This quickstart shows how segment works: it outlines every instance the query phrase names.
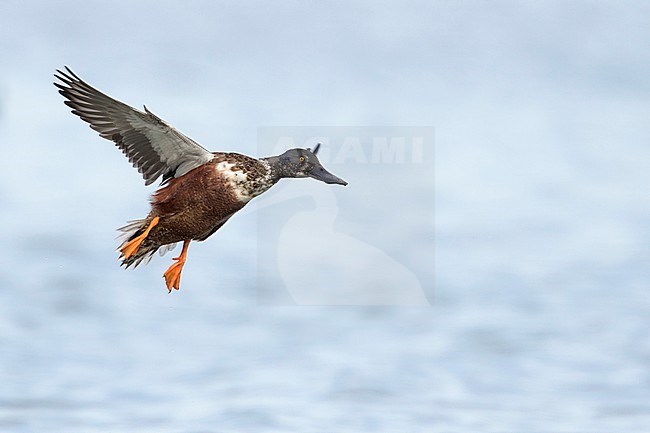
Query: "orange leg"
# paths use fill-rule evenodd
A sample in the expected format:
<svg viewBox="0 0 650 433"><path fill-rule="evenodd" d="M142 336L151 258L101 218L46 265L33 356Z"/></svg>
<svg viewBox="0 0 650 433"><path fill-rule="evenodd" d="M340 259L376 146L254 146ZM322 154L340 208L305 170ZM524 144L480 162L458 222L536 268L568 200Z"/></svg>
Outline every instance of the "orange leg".
<svg viewBox="0 0 650 433"><path fill-rule="evenodd" d="M120 249L121 252L125 259L127 259L137 252L141 244L144 240L149 234L152 228L157 225L159 221L159 217L155 216L152 220L149 225L143 233L131 240L125 243Z"/></svg>
<svg viewBox="0 0 650 433"><path fill-rule="evenodd" d="M184 240L183 247L181 253L178 257L173 258L176 262L171 265L166 271L163 276L165 280L166 286L170 294L173 288L179 291L180 284L180 280L182 269L186 261L188 248L190 244L191 240Z"/></svg>

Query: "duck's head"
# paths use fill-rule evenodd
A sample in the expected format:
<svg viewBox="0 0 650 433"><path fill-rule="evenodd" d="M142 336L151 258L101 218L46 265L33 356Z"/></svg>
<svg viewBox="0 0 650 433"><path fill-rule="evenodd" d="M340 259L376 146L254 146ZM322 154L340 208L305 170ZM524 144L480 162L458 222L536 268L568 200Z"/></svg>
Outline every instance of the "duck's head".
<svg viewBox="0 0 650 433"><path fill-rule="evenodd" d="M267 159L274 164L274 168L281 177L286 178L298 178L311 177L326 183L331 184L347 185L347 182L327 171L321 164L316 155L321 144L317 144L313 151L309 149L296 148L288 150L279 156Z"/></svg>

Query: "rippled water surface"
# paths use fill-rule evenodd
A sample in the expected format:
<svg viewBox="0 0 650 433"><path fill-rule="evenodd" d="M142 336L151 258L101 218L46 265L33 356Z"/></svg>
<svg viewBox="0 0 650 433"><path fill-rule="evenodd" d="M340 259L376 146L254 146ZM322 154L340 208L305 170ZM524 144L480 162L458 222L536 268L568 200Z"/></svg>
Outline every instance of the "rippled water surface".
<svg viewBox="0 0 650 433"><path fill-rule="evenodd" d="M649 253L649 51L646 3L506 3L487 5L468 2L372 4L222 3L9 2L0 9L0 48L4 67L0 69L0 246L0 432L363 432L645 432L650 424ZM422 162L374 161L356 154L328 160L328 168L351 183L346 189L306 180L286 181L248 207L207 242L192 244L180 291L167 296L161 275L170 262L170 254L132 272L118 268L113 229L146 213L149 190L121 154L69 113L51 83L53 70L67 63L89 82L132 105L146 106L210 149L265 154L262 125L286 125L298 135L307 129L331 138L350 125L423 125L435 129L435 146L428 142ZM365 127L364 138L386 129ZM330 152L339 152L343 142L332 140Z"/></svg>

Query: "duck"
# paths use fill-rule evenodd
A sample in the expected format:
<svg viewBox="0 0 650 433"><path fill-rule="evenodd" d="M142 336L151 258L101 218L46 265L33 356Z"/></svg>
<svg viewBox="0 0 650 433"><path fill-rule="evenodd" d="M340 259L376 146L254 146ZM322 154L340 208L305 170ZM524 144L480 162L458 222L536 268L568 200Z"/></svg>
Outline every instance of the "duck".
<svg viewBox="0 0 650 433"><path fill-rule="evenodd" d="M257 158L233 152L210 152L143 106L143 112L103 93L82 80L67 65L64 70L56 69L54 84L72 112L85 122L103 138L113 142L141 174L147 187L161 178L160 186L151 196L149 214L144 218L131 221L120 229L119 261L125 269L147 263L157 251L166 252L182 241L182 250L163 275L168 292L180 289L181 274L187 258L191 241L205 241L222 227L235 214L254 198L262 194L284 178L312 178L325 183L347 186L347 182L326 170L317 157L320 144L311 148L292 148L279 155Z"/></svg>

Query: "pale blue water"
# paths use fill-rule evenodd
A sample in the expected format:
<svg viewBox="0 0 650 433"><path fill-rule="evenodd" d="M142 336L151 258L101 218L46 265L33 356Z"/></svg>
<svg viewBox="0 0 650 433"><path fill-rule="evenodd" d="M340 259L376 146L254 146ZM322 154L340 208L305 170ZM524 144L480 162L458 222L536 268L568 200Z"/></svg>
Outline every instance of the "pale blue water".
<svg viewBox="0 0 650 433"><path fill-rule="evenodd" d="M378 8L372 3L305 5L295 3L228 5L200 1L183 4L63 2L39 5L5 1L0 14L0 144L3 156L0 160L0 431L14 432L333 432L646 432L650 423L650 303L648 174L650 166L648 7L645 3L502 3L488 7L472 3L407 3ZM258 126L269 125L428 125L435 127L435 152L426 147L426 164L365 164L353 159L328 166L351 183L346 190L302 180L281 184L207 242L192 246L180 293L166 294L161 276L172 256L158 257L148 266L125 272L116 264L114 228L147 212L148 189L120 153L70 114L51 84L53 70L67 63L98 88L132 104L149 108L210 149L257 154L266 149L257 142ZM372 295L378 281L390 281L396 275L417 276L425 306L292 306L292 288L299 284L301 296L328 285L342 297L346 289ZM276 269L266 257L269 250L279 254ZM313 221L312 233L304 230L305 221ZM328 272L314 273L319 262Z"/></svg>

